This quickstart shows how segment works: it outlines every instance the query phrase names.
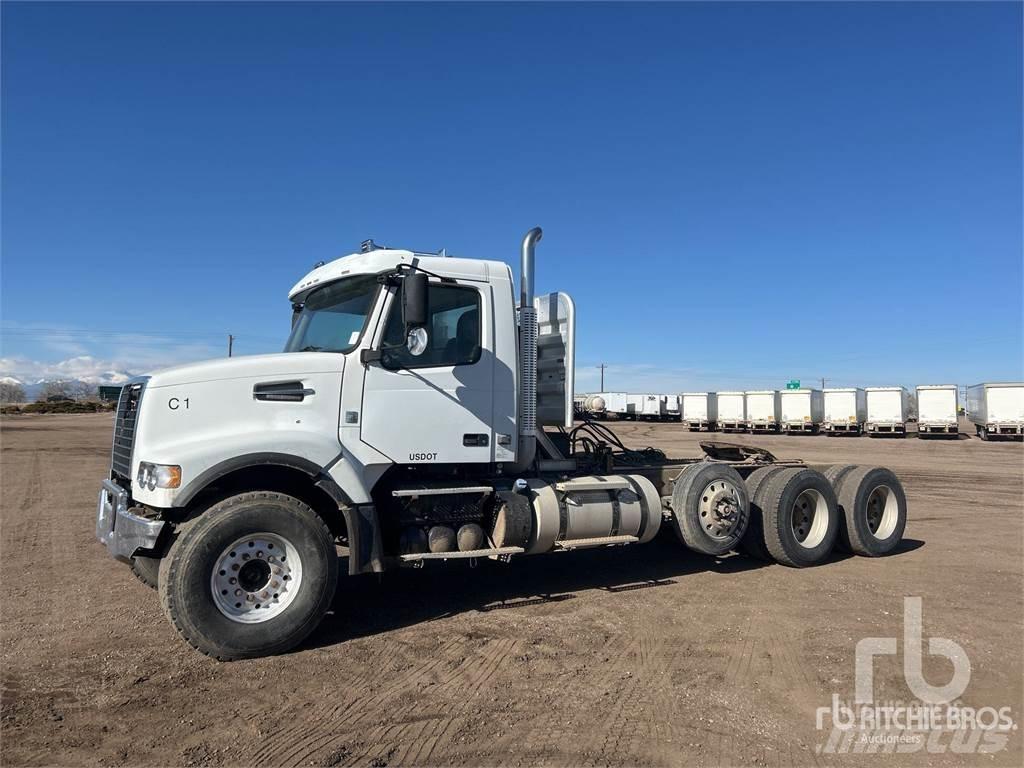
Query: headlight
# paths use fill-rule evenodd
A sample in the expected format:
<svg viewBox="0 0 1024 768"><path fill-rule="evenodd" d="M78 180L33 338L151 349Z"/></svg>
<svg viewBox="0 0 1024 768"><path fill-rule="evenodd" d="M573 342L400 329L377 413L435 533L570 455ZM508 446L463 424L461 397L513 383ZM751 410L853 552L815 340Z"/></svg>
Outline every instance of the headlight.
<svg viewBox="0 0 1024 768"><path fill-rule="evenodd" d="M171 489L180 487L181 481L181 468L177 465L163 465L146 462L140 462L137 479L140 487L151 491L157 488Z"/></svg>

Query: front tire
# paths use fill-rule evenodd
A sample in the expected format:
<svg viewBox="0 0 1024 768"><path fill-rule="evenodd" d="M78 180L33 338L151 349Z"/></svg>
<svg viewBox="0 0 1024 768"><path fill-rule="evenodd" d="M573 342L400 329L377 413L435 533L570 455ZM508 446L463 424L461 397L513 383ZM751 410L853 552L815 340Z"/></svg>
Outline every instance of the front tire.
<svg viewBox="0 0 1024 768"><path fill-rule="evenodd" d="M182 526L160 568L159 589L164 612L183 639L204 654L224 661L278 654L296 646L314 630L330 606L337 585L338 560L332 535L323 520L307 505L285 494L262 491L233 496L216 504L200 516Z"/></svg>
<svg viewBox="0 0 1024 768"><path fill-rule="evenodd" d="M147 586L153 589L158 589L159 577L159 572L161 559L141 555L137 555L131 559L130 567L132 572L138 580Z"/></svg>

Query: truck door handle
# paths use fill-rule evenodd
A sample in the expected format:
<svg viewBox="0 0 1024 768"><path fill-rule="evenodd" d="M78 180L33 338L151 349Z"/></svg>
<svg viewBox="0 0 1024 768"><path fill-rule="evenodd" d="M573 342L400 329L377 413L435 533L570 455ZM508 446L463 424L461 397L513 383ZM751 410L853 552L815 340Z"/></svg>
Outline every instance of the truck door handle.
<svg viewBox="0 0 1024 768"><path fill-rule="evenodd" d="M303 387L302 383L298 381L290 382L260 383L253 386L253 399L263 401L294 402L301 402L308 396L315 395L315 390Z"/></svg>
<svg viewBox="0 0 1024 768"><path fill-rule="evenodd" d="M467 433L463 435L463 445L467 447L486 447L489 443L488 434Z"/></svg>

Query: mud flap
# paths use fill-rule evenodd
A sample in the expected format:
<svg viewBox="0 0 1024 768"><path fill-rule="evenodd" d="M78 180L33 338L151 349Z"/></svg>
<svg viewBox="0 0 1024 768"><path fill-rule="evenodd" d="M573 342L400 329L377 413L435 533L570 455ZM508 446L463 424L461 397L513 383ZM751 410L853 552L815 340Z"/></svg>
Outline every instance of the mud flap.
<svg viewBox="0 0 1024 768"><path fill-rule="evenodd" d="M356 575L366 573L380 573L385 570L382 555L381 535L375 505L369 504L345 507L341 510L344 516L348 533L349 551L349 575Z"/></svg>

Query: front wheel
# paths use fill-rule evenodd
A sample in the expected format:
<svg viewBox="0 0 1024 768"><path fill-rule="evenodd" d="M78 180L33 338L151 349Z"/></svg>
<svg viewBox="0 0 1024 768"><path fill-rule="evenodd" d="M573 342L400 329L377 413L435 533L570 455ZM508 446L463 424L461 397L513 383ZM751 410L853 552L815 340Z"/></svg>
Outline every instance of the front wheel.
<svg viewBox="0 0 1024 768"><path fill-rule="evenodd" d="M131 559L130 567L132 572L138 580L147 586L153 589L158 589L159 572L161 559L142 555L137 555Z"/></svg>
<svg viewBox="0 0 1024 768"><path fill-rule="evenodd" d="M178 536L160 567L159 588L163 610L181 637L202 653L224 661L276 654L294 647L313 631L329 608L337 585L338 560L332 535L323 520L307 505L285 494L261 491L227 498L179 528Z"/></svg>

